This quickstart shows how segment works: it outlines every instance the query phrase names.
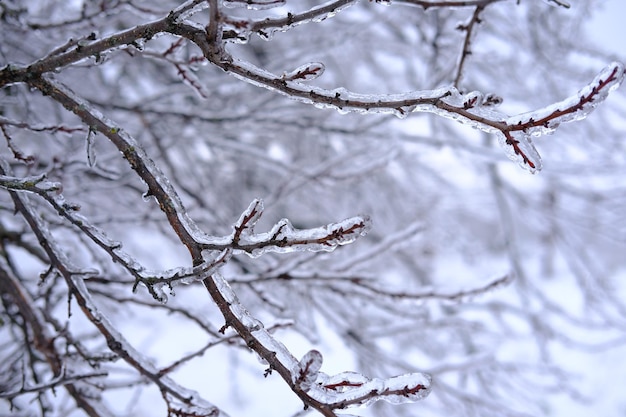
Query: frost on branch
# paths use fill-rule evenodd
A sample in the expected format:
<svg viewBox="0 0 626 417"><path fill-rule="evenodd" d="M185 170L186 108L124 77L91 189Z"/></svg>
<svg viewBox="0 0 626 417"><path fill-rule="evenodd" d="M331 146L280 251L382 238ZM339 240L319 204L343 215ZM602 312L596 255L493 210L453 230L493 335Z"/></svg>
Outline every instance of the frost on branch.
<svg viewBox="0 0 626 417"><path fill-rule="evenodd" d="M357 216L336 223L332 223L321 227L301 230L293 227L289 220L283 219L276 223L269 232L255 234L254 228L263 213L263 204L261 200L254 200L238 220L230 237L229 246L236 251L244 252L253 257L257 257L269 252L280 253L299 251L332 251L338 246L351 243L359 237L366 234L372 225L368 216ZM207 249L216 249L210 244L206 244Z"/></svg>

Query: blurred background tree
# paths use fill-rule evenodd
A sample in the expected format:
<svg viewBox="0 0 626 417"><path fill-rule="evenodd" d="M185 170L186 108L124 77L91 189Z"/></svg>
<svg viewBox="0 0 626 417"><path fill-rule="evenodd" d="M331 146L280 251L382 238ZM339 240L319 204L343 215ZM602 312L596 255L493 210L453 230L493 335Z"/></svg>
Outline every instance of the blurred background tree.
<svg viewBox="0 0 626 417"><path fill-rule="evenodd" d="M588 119L563 125L553 135L534 138L543 159L543 169L533 176L519 166L533 169L518 153L517 164L507 159L496 136L450 120L476 104L475 115L516 115L546 107L572 95L569 114L587 113L611 87L616 87L624 69L618 63L594 79L611 62L625 57L612 56L593 43L584 24L604 2L592 1L0 1L0 410L15 415L213 415L217 410L234 415L342 415L308 401L296 378L287 384L266 369L278 367L250 339L254 325L239 329L234 322L250 319L245 308L298 358L314 347L326 357L321 371L330 374L353 370L373 378L423 372L433 376L421 402L397 405L381 401L351 413L402 416L489 416L557 415L570 398L593 407L593 398L611 385L598 386L596 369L584 366L599 354L624 358L626 336L626 173L624 88L616 90ZM275 229L273 235L246 236L255 198L264 200L258 231L266 231L287 217L296 229L310 230L297 236ZM442 95L438 102L455 104L461 110L437 109L428 106L376 109L376 103ZM310 237L323 225L350 218L357 235L373 220L366 236L354 240L347 227L328 228L320 249L315 242L300 245L292 237ZM219 304L222 274L238 297L232 303ZM598 99L577 109L584 96L575 93L588 84ZM537 111L520 121L550 113ZM257 239L258 251L244 245ZM626 404L611 403L615 414Z"/></svg>

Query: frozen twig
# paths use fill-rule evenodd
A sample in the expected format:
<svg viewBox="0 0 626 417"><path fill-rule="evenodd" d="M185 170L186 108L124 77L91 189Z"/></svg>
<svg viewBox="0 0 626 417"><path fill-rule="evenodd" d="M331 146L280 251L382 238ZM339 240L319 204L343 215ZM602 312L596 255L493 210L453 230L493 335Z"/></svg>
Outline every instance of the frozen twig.
<svg viewBox="0 0 626 417"><path fill-rule="evenodd" d="M476 7L484 7L490 4L507 0L457 0L459 1L451 0L438 1L436 0L380 0L380 2L396 3L412 5L421 7L426 10L430 8L453 8Z"/></svg>
<svg viewBox="0 0 626 417"><path fill-rule="evenodd" d="M46 227L38 215L31 207L26 197L15 191L10 191L16 209L24 218L42 246L52 265L63 277L70 292L76 300L84 314L103 336L110 350L116 354L159 388L165 397L172 398L197 410L202 410L204 416L215 415L219 412L217 408L200 397L195 393L180 386L167 376L160 375L158 370L131 345L127 342L123 336L98 308L85 284L84 277L94 273L90 271L82 270L74 265L58 247L55 241L49 234ZM80 405L91 417L100 415L94 408L90 401L78 391L74 392L70 383L68 390ZM6 175L5 169L0 167L0 175Z"/></svg>
<svg viewBox="0 0 626 417"><path fill-rule="evenodd" d="M265 39L269 39L275 31L284 30L303 24L315 21L319 21L334 15L349 6L361 0L334 0L312 8L304 12L296 14L288 13L286 16L278 18L268 18L258 21L253 22L238 20L227 21L233 29L224 33L224 39L235 38L239 41L246 41L251 33L256 33Z"/></svg>
<svg viewBox="0 0 626 417"><path fill-rule="evenodd" d="M333 108L343 112L374 113L391 113L403 118L414 112L429 112L467 124L489 133L496 133L511 158L519 161L521 165L533 172L541 169L541 158L532 144L531 137L553 132L560 123L584 118L601 102L607 97L608 93L621 84L624 77L624 66L620 63L613 63L606 68L587 86L576 95L552 106L515 116L509 116L494 109L500 100L478 92L473 92L463 95L453 85L433 90L418 91L394 95L365 95L352 92L342 88L331 90L315 87L271 73L248 62L239 60L228 54L224 48L220 49L221 53L217 56L211 53L215 48L208 45L203 37L198 34L196 28L179 26L177 33L196 42L211 62L247 82L270 89L302 102Z"/></svg>
<svg viewBox="0 0 626 417"><path fill-rule="evenodd" d="M4 175L0 175L0 187L15 191L27 191L39 195L62 217L66 219L81 231L108 254L113 260L123 266L135 279L133 291L137 288L138 284L143 284L154 298L162 302L167 300L166 289L171 290L176 285L189 283L200 280L225 264L233 252L227 247L221 249L214 257L206 256L205 261L194 267L181 267L165 271L155 271L147 270L141 265L129 254L123 250L121 243L108 238L104 232L95 226L86 218L78 213L80 206L66 201L60 191L62 187L60 183L47 181L45 174L40 175L24 178L18 178Z"/></svg>
<svg viewBox="0 0 626 417"><path fill-rule="evenodd" d="M48 381L39 383L35 385L31 385L23 386L18 389L11 391L4 391L0 392L0 398L10 399L27 393L34 393L51 389L60 386L64 386L77 381L85 380L91 378L98 378L109 375L107 374L109 373L100 371L101 372L94 372L85 374L71 375L66 375L62 373Z"/></svg>
<svg viewBox="0 0 626 417"><path fill-rule="evenodd" d="M475 91L464 96L453 86L425 91L415 91L403 94L389 95L362 95L340 88L329 90L310 86L298 81L309 79L305 77L278 76L232 56L226 50L225 45L229 38L223 31L223 26L230 21L221 11L216 0L207 0L210 7L210 21L204 30L196 25L187 24L180 17L201 6L203 2L188 2L164 18L93 42L81 47L77 46L61 53L44 58L26 67L8 66L0 70L0 88L8 83L25 82L43 88L41 75L47 72L54 71L85 58L99 55L108 50L128 45L143 39L149 39L159 32L167 32L187 38L200 47L208 60L228 72L253 84L265 87L301 101L345 111L368 113L373 112L393 113L403 118L413 112L430 112L468 124L490 133L496 133L503 146L510 151L508 155L533 172L541 168L541 160L529 137L552 132L560 122L575 120L585 116L614 88L623 81L624 69L622 64L614 63L601 73L596 84L585 88L586 94L578 96L579 101L575 103L570 99L550 114L544 114L547 108L528 113L539 117L519 118L524 115L510 117L493 109L495 102ZM353 3L349 0L332 2L307 11L313 16L303 15L297 18L292 15L285 17L285 22L273 21L257 24L280 28L322 16L326 13L334 13L339 9ZM401 2L426 7L444 6L449 7L476 7L473 22L477 22L479 12L487 5L496 1L425 2L405 0ZM246 22L235 26L251 30ZM192 257L199 262L201 256L196 252ZM564 2L558 1L557 5L566 6ZM462 57L468 55L465 47ZM461 73L457 74L457 84Z"/></svg>
<svg viewBox="0 0 626 417"><path fill-rule="evenodd" d="M269 365L266 375L276 371L304 403L306 407L312 407L326 417L336 416L335 411L349 407L368 405L381 399L393 403L415 402L424 398L429 394L431 387L431 376L421 373L409 374L386 379L370 378L354 372L346 372L330 377L320 371L323 360L321 353L315 350L309 351L301 360L297 360L282 343L275 339L264 327L240 302L228 283L221 275L217 273L203 281L208 291L216 302L226 321L223 332L230 326L243 338L249 348L261 356Z"/></svg>
<svg viewBox="0 0 626 417"><path fill-rule="evenodd" d="M233 228L233 232L230 236L217 239L213 242L202 243L203 249L214 250L232 249L236 252L243 252L253 257L257 257L267 252L282 253L300 251L332 251L338 246L351 243L358 237L367 233L372 225L368 216L358 216L320 227L300 230L294 228L289 220L283 219L276 223L267 233L255 233L254 228L263 213L263 204L261 200L254 200L241 216Z"/></svg>
<svg viewBox="0 0 626 417"><path fill-rule="evenodd" d="M138 175L148 186L147 196L153 196L157 201L161 210L165 213L170 224L190 253L195 265L203 262L201 251L196 242L203 233L189 217L178 195L165 176L148 156L140 145L127 133L101 114L88 103L61 84L42 78L28 80L31 85L58 102L75 114L86 124L109 139L118 149Z"/></svg>
<svg viewBox="0 0 626 417"><path fill-rule="evenodd" d="M371 292L377 295L394 299L417 300L438 300L456 302L465 301L473 297L479 296L495 290L507 285L513 281L513 275L505 275L482 286L466 290L458 290L449 292L437 291L406 292L394 291L384 288L379 288L372 285L364 279L355 278L351 281L358 287Z"/></svg>

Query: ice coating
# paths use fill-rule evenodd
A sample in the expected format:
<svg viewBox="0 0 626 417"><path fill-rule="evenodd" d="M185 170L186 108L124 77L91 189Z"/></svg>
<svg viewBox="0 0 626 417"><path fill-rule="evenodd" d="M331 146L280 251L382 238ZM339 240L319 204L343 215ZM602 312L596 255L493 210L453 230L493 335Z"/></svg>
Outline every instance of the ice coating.
<svg viewBox="0 0 626 417"><path fill-rule="evenodd" d="M131 345L117 329L108 318L98 307L86 285L84 279L96 274L98 272L83 269L73 264L67 256L58 246L44 221L31 208L26 195L20 193L15 196L21 203L23 215L31 220L34 225L33 230L40 241L46 241L46 252L65 280L69 290L87 318L102 335L111 351L144 376L152 379L162 392L170 394L178 399L190 399L189 404L207 410L218 411L213 405L199 397L195 392L178 385L172 379L165 375L159 375L159 370L145 357ZM103 415L111 415L103 407Z"/></svg>
<svg viewBox="0 0 626 417"><path fill-rule="evenodd" d="M194 14L199 12L208 8L209 6L208 2L204 0L189 0L172 10L170 15L173 17L175 22L178 23L183 21L187 19Z"/></svg>
<svg viewBox="0 0 626 417"><path fill-rule="evenodd" d="M104 335L111 350L124 358L127 363L141 372L145 374L158 375L159 371L155 366L129 343L104 314L101 313L91 296L85 285L83 278L78 275L72 275L71 278L75 291L83 310L91 321L97 324L99 331ZM162 391L167 392L179 398L187 398L192 400L188 402L189 406L198 407L205 410L217 410L214 406L201 398L195 392L182 387L165 375L160 375L157 381Z"/></svg>
<svg viewBox="0 0 626 417"><path fill-rule="evenodd" d="M56 192L62 189L62 185L60 183L47 180L45 174L39 174L41 175L22 177L22 178L5 175L0 175L0 187L13 190L21 190L39 193Z"/></svg>
<svg viewBox="0 0 626 417"><path fill-rule="evenodd" d="M503 100L494 94L485 94L475 91L462 95L453 85L430 90L413 91L402 94L384 94L374 95L354 93L342 87L330 90L308 85L299 81L303 78L296 72L279 77L248 62L229 56L223 68L235 76L249 83L272 90L296 100L322 108L332 108L342 113L355 112L364 114L369 113L389 113L403 118L414 112L429 112L458 122L489 133L496 133L510 158L519 161L520 165L532 172L540 170L542 166L541 159L532 142L531 137L548 134L554 131L561 123L583 119L608 96L608 94L620 85L624 78L624 65L615 61L599 73L591 83L569 98L553 105L534 111L513 116L509 116L495 109ZM298 69L306 70L306 65Z"/></svg>
<svg viewBox="0 0 626 417"><path fill-rule="evenodd" d="M339 408L365 406L377 401L382 400L395 404L415 402L425 398L431 391L431 378L428 374L418 373L412 373L384 379L376 378L370 378L355 372L344 372L330 377L320 372L317 383L310 391L311 396L318 400L327 404L332 404Z"/></svg>
<svg viewBox="0 0 626 417"><path fill-rule="evenodd" d="M256 343L272 353L283 365L294 372L299 369L300 363L289 351L284 345L273 337L266 329L262 322L255 318L250 313L241 303L229 284L219 272L215 272L210 278L215 284L222 297L226 301L228 310L233 314L238 321L244 325L247 333L255 339Z"/></svg>
<svg viewBox="0 0 626 417"><path fill-rule="evenodd" d="M513 116L506 119L506 123L511 126L522 125L533 125L526 131L531 135L538 136L552 133L562 123L581 120L585 118L608 97L609 93L616 89L623 82L625 73L624 65L618 62L614 62L602 70L590 83L573 95L559 102L534 111Z"/></svg>
<svg viewBox="0 0 626 417"><path fill-rule="evenodd" d="M271 40L276 32L284 32L297 26L314 22L319 22L333 17L338 13L360 0L332 0L318 6L313 7L306 11L298 14L293 14L289 13L284 17L270 19L269 18L251 23L246 30L238 30L238 40L247 41L252 33L256 33L261 39L267 40Z"/></svg>
<svg viewBox="0 0 626 417"><path fill-rule="evenodd" d="M297 368L292 371L293 382L305 391L308 391L316 381L323 362L322 354L316 350L309 350L300 361Z"/></svg>
<svg viewBox="0 0 626 417"><path fill-rule="evenodd" d="M402 375L386 379L370 378L356 372L345 372L332 376L320 372L323 361L322 354L316 350L310 350L298 361L281 342L276 339L268 332L260 321L253 317L241 303L227 281L217 272L211 278L225 303L220 308L228 310L239 323L236 327L249 346L266 362L271 366L285 370L281 375L298 390L304 391L313 399L334 409L342 409L348 407L365 406L381 399L394 404L418 401L427 396L431 389L431 378L428 374L417 373Z"/></svg>
<svg viewBox="0 0 626 417"><path fill-rule="evenodd" d="M332 251L338 246L345 245L351 243L359 237L367 233L372 225L369 216L357 216L320 227L300 230L295 228L288 219L281 219L266 233L256 233L253 229L263 213L263 202L257 199L252 202L236 223L229 238L217 239L206 244L207 249L216 249L221 247L217 242L223 243L226 247L230 247L235 250L235 254L243 252L252 257L258 257L266 253L284 253L300 251Z"/></svg>
<svg viewBox="0 0 626 417"><path fill-rule="evenodd" d="M571 7L569 3L565 1L561 0L543 0L543 2L551 6L556 7L560 7L569 8Z"/></svg>
<svg viewBox="0 0 626 417"><path fill-rule="evenodd" d="M95 133L89 128L86 140L86 150L88 166L92 168L96 166L96 156L94 144Z"/></svg>
<svg viewBox="0 0 626 417"><path fill-rule="evenodd" d="M223 265L232 256L232 250L228 249L216 252L207 253L202 264L194 267L181 267L163 271L153 271L145 269L133 256L123 250L121 242L110 239L104 232L92 224L88 219L77 212L77 205L67 202L62 194L60 194L61 184L47 181L45 175L18 178L0 175L0 187L29 191L37 194L44 198L57 212L61 216L67 219L78 228L95 243L106 251L112 259L127 269L137 281L132 291L135 291L138 283L143 283L154 298L165 303L175 284L188 284L204 278ZM97 272L85 271L97 274Z"/></svg>
<svg viewBox="0 0 626 417"><path fill-rule="evenodd" d="M281 78L286 81L292 81L296 80L309 81L313 80L317 78L323 74L325 70L324 64L320 62L310 62L312 63L305 64L299 67L292 71L284 73Z"/></svg>
<svg viewBox="0 0 626 417"><path fill-rule="evenodd" d="M278 7L285 5L286 0L224 0L223 3L225 7L233 8L236 7L244 7L251 10L265 10Z"/></svg>
<svg viewBox="0 0 626 417"><path fill-rule="evenodd" d="M506 155L512 160L517 162L522 167L533 173L542 169L542 161L540 156L533 144L530 136L528 133L521 131L515 131L506 133L496 132L497 137L500 144L505 151Z"/></svg>

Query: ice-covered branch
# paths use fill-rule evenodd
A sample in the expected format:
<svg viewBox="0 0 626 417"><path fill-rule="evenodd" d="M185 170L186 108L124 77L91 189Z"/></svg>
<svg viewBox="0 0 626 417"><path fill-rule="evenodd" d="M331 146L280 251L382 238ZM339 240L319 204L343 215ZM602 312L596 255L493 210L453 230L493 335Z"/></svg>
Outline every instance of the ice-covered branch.
<svg viewBox="0 0 626 417"><path fill-rule="evenodd" d="M253 317L241 303L229 284L218 272L217 273L203 281L208 291L216 302L226 321L221 331L225 332L230 326L243 338L248 347L261 356L269 365L266 375L276 371L285 381L306 406L318 410L323 416L336 416L334 410L357 406L366 406L378 400L384 400L395 404L419 401L429 394L431 387L430 375L419 373L403 375L386 379L370 378L354 372L345 372L330 377L320 371L323 361L322 355L319 351L311 350L300 360L296 359L285 346L270 334L259 320Z"/></svg>
<svg viewBox="0 0 626 417"><path fill-rule="evenodd" d="M82 269L72 264L65 254L57 245L38 214L31 207L26 196L14 191L10 191L17 212L21 214L37 238L49 259L51 266L59 272L64 279L69 291L73 295L85 316L98 330L104 338L110 350L116 354L143 376L159 387L165 399L169 402L170 398L190 408L199 415L205 416L216 415L220 413L218 409L200 397L194 392L180 386L167 376L160 375L158 369L154 366L139 352L131 345L100 310L91 295L85 283L85 277L95 274L90 270ZM91 416L101 415L80 392L70 384L68 389L83 409ZM6 175L4 168L0 167L0 175Z"/></svg>
<svg viewBox="0 0 626 417"><path fill-rule="evenodd" d="M377 0L377 2L386 3L395 3L412 5L421 7L426 10L430 8L453 8L476 7L484 7L490 4L507 0L446 0L442 1L432 0Z"/></svg>
<svg viewBox="0 0 626 417"><path fill-rule="evenodd" d="M366 279L354 278L351 282L355 284L357 288L361 288L379 296L386 297L398 300L402 299L409 300L438 300L455 302L466 301L471 298L482 295L500 288L509 284L513 281L513 275L506 275L497 279L493 280L482 286L465 290L457 290L448 292L432 290L424 290L419 292L399 291L395 291L385 288L381 288L371 285Z"/></svg>
<svg viewBox="0 0 626 417"><path fill-rule="evenodd" d="M62 373L46 382L41 382L34 385L25 385L13 391L4 391L0 392L0 398L13 398L28 393L34 393L51 389L60 386L64 386L74 382L92 378L97 378L107 376L109 373L100 371L101 372L94 372L90 373L73 375L69 376Z"/></svg>
<svg viewBox="0 0 626 417"><path fill-rule="evenodd" d="M477 92L462 95L453 86L430 90L388 95L366 95L354 93L343 88L325 89L310 86L302 82L320 75L323 67L319 63L302 65L297 71L278 76L232 56L225 50L225 42L239 36L223 33L224 26L234 26L239 31L281 30L300 23L324 18L355 2L350 0L333 1L297 15L290 14L278 20L268 19L254 23L244 22L231 22L219 9L218 2L210 0L210 21L205 29L186 22L185 17L206 6L205 2L191 1L184 4L164 18L102 39L73 46L68 50L44 58L26 67L8 66L0 70L0 87L10 83L21 82L41 85L41 75L61 68L91 56L97 57L106 51L152 37L159 32L168 32L185 37L198 45L209 61L230 73L250 83L268 88L298 100L324 107L331 107L343 112L384 112L404 117L413 112L431 112L443 117L450 118L496 135L511 157L533 172L541 168L541 160L529 137L552 132L560 123L583 118L605 98L607 93L621 83L624 73L623 65L616 63L608 67L577 99L577 103L568 100L525 115L509 116L494 110L492 105L497 103ZM397 0L397 2L425 7L475 7L473 22L477 22L480 11L495 0L444 2L431 2L412 0ZM251 6L274 6L274 1L256 1L242 3ZM460 76L468 45L463 52L456 81ZM471 28L467 26L466 45L469 41ZM554 5L567 6L566 2L552 1ZM196 251L193 256L199 263L200 257ZM203 91L195 79L192 84ZM188 244L193 239L185 239Z"/></svg>
<svg viewBox="0 0 626 417"><path fill-rule="evenodd" d="M428 374L416 373L402 375L385 379L373 378L368 378L358 373L350 372L344 372L333 376L329 376L322 373L318 376L318 381L310 393L314 397L318 397L331 404L332 408L341 409L349 407L366 406L374 402L382 400L395 404L399 404L419 401L427 396L431 389L431 378Z"/></svg>
<svg viewBox="0 0 626 417"><path fill-rule="evenodd" d="M27 82L31 79L36 78L47 72L55 71L84 59L92 57L98 58L105 52L132 44L141 39L149 39L159 33L166 31L173 21L173 17L168 16L159 20L135 27L102 39L85 42L78 42L68 49L52 55L47 56L27 66L8 65L0 70L0 88L12 83Z"/></svg>
<svg viewBox="0 0 626 417"><path fill-rule="evenodd" d="M325 89L309 85L298 80L276 75L245 61L240 60L227 53L225 48L220 48L220 54L214 54L215 47L209 47L204 37L197 33L195 28L178 26L177 33L197 43L209 60L226 71L252 84L270 89L296 100L322 107L333 108L341 112L376 113L390 113L400 117L405 117L414 112L431 112L487 132L496 134L510 157L532 172L541 169L541 159L532 142L530 137L553 132L560 123L584 118L607 97L608 93L620 85L624 77L624 66L620 63L613 63L606 68L587 86L576 95L554 105L518 116L509 116L493 108L502 100L495 96L474 91L463 95L453 86L444 87L433 90L415 91L403 94L383 95L369 95L354 93L343 88Z"/></svg>
<svg viewBox="0 0 626 417"><path fill-rule="evenodd" d="M277 18L267 18L259 21L233 20L226 19L227 29L224 34L224 39L229 39L233 38L240 42L246 42L251 34L256 33L264 39L270 40L273 34L278 31L285 31L291 28L311 22L317 22L331 17L360 0L334 0L300 13L294 14L288 12L286 16Z"/></svg>
<svg viewBox="0 0 626 417"><path fill-rule="evenodd" d="M223 38L244 42L248 40L251 34L255 33L265 40L270 40L275 32L286 31L297 26L313 22L318 22L334 16L354 4L363 0L334 0L299 13L288 12L284 17L270 17L260 20L253 21L241 19L225 19L225 29ZM375 0L376 3L393 4L404 4L421 7L425 10L431 8L445 8L472 7L483 8L489 4L505 0L481 0L447 1L409 0ZM269 0L262 2L254 2L258 5L264 5L268 7L275 7L277 2L283 3L283 0ZM225 5L238 3L243 5L248 3L248 0L229 0Z"/></svg>
<svg viewBox="0 0 626 417"><path fill-rule="evenodd" d="M273 226L270 231L263 233L256 233L254 229L263 212L263 202L259 200L254 200L240 217L234 227L231 235L201 244L204 249L213 250L231 249L236 252L243 252L253 257L258 257L265 253L284 253L298 251L332 251L338 246L350 244L360 236L365 235L371 227L371 222L368 216L357 216L335 223L320 227L300 230L293 227L290 221L286 219L282 219Z"/></svg>
<svg viewBox="0 0 626 417"><path fill-rule="evenodd" d="M454 85L433 90L414 91L401 94L364 95L349 91L344 88L324 89L301 82L309 79L308 74L315 76L320 75L321 70L311 72L310 68L323 68L319 63L305 64L296 71L286 73L280 76L267 71L251 63L232 56L225 48L228 38L219 36L222 32L218 28L226 19L215 4L212 21L209 25L208 41L204 32L196 27L182 23L171 32L185 37L198 45L209 61L237 77L250 83L278 92L296 100L322 107L329 107L344 112L372 113L376 112L391 113L403 118L413 112L429 112L467 124L484 131L496 134L510 157L533 172L541 169L541 159L529 137L552 132L560 122L576 120L586 116L610 91L622 82L624 74L623 65L618 63L611 64L587 87L576 98L576 104L570 99L553 106L520 116L509 116L493 108L502 100L498 97L478 92L460 93ZM489 2L464 2L464 6L474 5L475 11L469 24L462 27L467 33L455 83L459 82L465 58L469 52L469 44L474 25L479 22L479 14ZM285 25L294 15L288 15ZM543 117L524 117L539 114ZM552 109L551 114L545 114L547 109ZM277 22L275 28L283 28ZM215 42L224 44L215 46Z"/></svg>
<svg viewBox="0 0 626 417"><path fill-rule="evenodd" d="M53 377L49 382L45 383L36 380L34 385L27 386L26 381L22 379L22 388L4 393L10 399L27 392L34 392L46 389L45 387L54 388L58 383L62 383L64 388L76 402L77 406L90 416L95 417L112 415L102 403L99 398L89 398L81 393L85 383L84 378L74 378L69 380L64 377L65 369L63 363L64 352L59 351L60 344L55 342L55 336L50 330L42 313L29 293L25 291L19 279L12 273L10 268L4 260L0 260L0 291L5 299L11 299L23 318L25 328L30 328L31 334L28 342L32 344L34 349L38 350L52 371ZM13 195L19 210L23 202Z"/></svg>
<svg viewBox="0 0 626 417"><path fill-rule="evenodd" d="M118 148L131 167L148 186L147 196L153 196L157 201L161 210L165 213L170 224L190 253L194 262L199 264L203 262L201 251L196 242L203 234L196 225L189 217L178 195L166 177L148 156L140 145L126 132L90 105L64 86L42 77L29 80L29 84L48 96L55 100L76 115L87 125L92 129L104 135Z"/></svg>
<svg viewBox="0 0 626 417"><path fill-rule="evenodd" d="M15 191L26 191L39 195L62 217L66 219L83 233L110 256L112 260L123 266L135 278L134 292L139 284L143 284L154 298L162 302L167 302L167 290L172 290L175 285L186 284L203 279L225 264L233 253L230 248L226 248L214 254L205 256L204 262L194 267L180 267L165 271L155 271L147 270L141 265L129 254L123 250L121 242L111 240L106 236L105 232L96 227L86 218L78 213L79 206L66 201L60 191L62 187L60 183L47 181L45 174L36 176L21 178L0 175L0 187Z"/></svg>

